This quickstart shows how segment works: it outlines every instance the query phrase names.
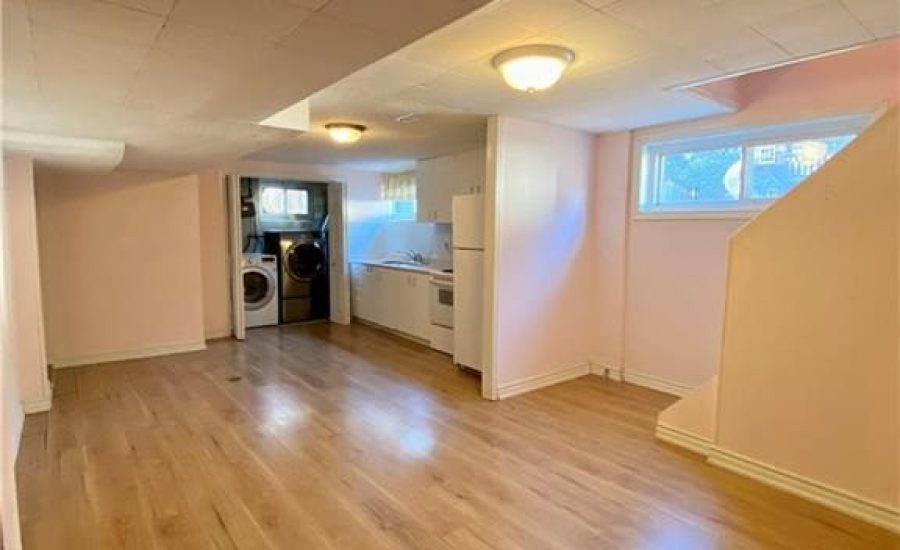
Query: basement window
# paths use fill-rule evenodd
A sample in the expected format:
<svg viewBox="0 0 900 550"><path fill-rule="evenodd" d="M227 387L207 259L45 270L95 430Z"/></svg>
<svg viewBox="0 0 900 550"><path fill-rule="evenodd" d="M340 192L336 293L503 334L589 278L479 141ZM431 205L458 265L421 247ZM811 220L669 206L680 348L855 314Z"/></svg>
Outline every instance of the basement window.
<svg viewBox="0 0 900 550"><path fill-rule="evenodd" d="M637 196L637 216L675 217L713 214L744 215L761 210L802 182L854 139L869 120L868 115L843 117L709 134L686 136L661 140L648 140L640 143L640 171Z"/></svg>
<svg viewBox="0 0 900 550"><path fill-rule="evenodd" d="M404 172L400 173L382 173L381 190L381 197L387 206L387 216L390 221L416 221L417 215L417 184L414 172Z"/></svg>
<svg viewBox="0 0 900 550"><path fill-rule="evenodd" d="M260 200L263 216L268 217L286 217L305 216L309 214L309 202L308 191L304 189L296 189L284 188L280 186L263 186L261 191Z"/></svg>

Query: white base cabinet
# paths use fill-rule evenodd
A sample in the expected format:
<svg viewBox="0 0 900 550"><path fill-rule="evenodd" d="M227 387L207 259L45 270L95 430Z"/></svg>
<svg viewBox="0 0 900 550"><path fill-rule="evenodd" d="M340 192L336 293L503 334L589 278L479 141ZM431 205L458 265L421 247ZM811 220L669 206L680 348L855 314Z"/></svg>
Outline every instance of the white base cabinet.
<svg viewBox="0 0 900 550"><path fill-rule="evenodd" d="M353 314L358 318L414 337L426 341L430 341L429 290L430 274L362 264L351 264L351 289Z"/></svg>

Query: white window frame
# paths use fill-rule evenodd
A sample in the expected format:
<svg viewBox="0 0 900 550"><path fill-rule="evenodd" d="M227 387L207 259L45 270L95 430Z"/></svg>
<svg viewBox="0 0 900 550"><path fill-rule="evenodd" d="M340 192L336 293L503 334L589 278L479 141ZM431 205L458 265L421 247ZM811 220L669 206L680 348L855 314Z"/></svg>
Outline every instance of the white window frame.
<svg viewBox="0 0 900 550"><path fill-rule="evenodd" d="M258 214L261 220L273 221L300 220L309 216L309 193L308 189L293 187L282 184L260 183L259 190L260 201ZM264 211L262 196L266 189L279 189L283 194L283 210L279 213L268 213ZM296 191L306 194L306 201L307 213L290 213L287 211L288 205L287 195L289 191Z"/></svg>
<svg viewBox="0 0 900 550"><path fill-rule="evenodd" d="M634 142L637 161L634 165L632 203L632 215L634 219L660 219L749 218L768 206L778 199L750 199L745 196L747 190L746 173L750 163L746 161L749 149L755 146L809 139L819 139L851 134L858 135L871 120L871 114L855 114L844 116L765 126L699 133L646 137ZM667 155L690 151L725 148L740 146L744 160L741 177L741 198L731 201L717 201L674 204L661 204L655 201L662 158Z"/></svg>

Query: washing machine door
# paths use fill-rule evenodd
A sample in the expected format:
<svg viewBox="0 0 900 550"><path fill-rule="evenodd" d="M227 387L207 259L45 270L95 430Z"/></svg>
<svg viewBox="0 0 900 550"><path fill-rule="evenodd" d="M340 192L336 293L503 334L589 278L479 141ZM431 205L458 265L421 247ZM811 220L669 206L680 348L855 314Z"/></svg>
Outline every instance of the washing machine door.
<svg viewBox="0 0 900 550"><path fill-rule="evenodd" d="M325 252L321 244L315 241L295 242L283 255L284 271L291 278L299 282L308 282L314 280L324 273L327 261Z"/></svg>
<svg viewBox="0 0 900 550"><path fill-rule="evenodd" d="M271 274L262 268L256 267L245 267L243 273L244 301L245 311L256 311L266 306L274 297L276 290L276 281L272 278Z"/></svg>

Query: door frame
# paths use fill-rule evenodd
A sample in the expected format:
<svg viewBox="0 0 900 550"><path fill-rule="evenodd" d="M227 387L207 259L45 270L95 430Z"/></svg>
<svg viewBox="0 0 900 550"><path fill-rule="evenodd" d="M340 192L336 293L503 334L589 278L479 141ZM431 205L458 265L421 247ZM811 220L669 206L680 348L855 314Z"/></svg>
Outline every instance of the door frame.
<svg viewBox="0 0 900 550"><path fill-rule="evenodd" d="M352 317L351 313L350 280L349 272L346 185L344 181L330 180L324 181L287 174L227 173L224 178L227 189L228 209L229 258L230 262L229 274L231 281L232 335L236 340L246 339L246 325L243 304L243 239L240 206L240 181L242 177L289 179L314 183L323 183L327 185L329 222L329 261L330 321L339 324L350 324Z"/></svg>
<svg viewBox="0 0 900 550"><path fill-rule="evenodd" d="M226 174L224 179L228 204L228 216L229 272L231 291L232 327L232 336L238 340L244 340L246 336L245 312L243 307L244 299L243 274L243 239L241 217L240 175Z"/></svg>

